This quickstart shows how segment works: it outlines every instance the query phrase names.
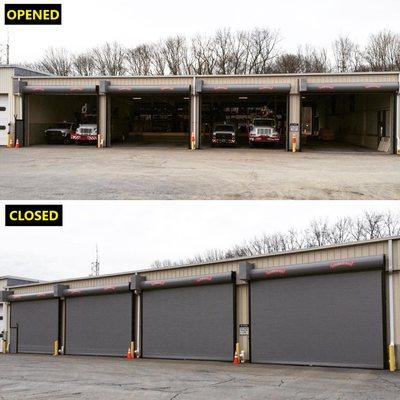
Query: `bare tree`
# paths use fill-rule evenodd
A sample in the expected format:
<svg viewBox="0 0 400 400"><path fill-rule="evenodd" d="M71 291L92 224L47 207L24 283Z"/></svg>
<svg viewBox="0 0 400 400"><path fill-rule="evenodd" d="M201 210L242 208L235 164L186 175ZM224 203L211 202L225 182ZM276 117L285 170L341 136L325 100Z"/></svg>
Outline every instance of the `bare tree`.
<svg viewBox="0 0 400 400"><path fill-rule="evenodd" d="M364 52L364 57L370 70L375 71L385 71L400 70L400 35L387 30L369 36L369 40Z"/></svg>
<svg viewBox="0 0 400 400"><path fill-rule="evenodd" d="M72 68L73 72L71 72L75 75L84 76L92 76L96 74L96 66L93 57L92 53L90 51L74 56L72 59Z"/></svg>
<svg viewBox="0 0 400 400"><path fill-rule="evenodd" d="M332 245L364 240L388 237L393 236L400 235L400 214L372 212L365 211L362 216L337 218L333 223L329 223L327 219L317 220L312 221L307 228L301 231L290 229L286 232L276 232L255 237L250 240L237 244L226 250L216 249L212 249L192 257L174 262L168 259L163 261L159 260L152 263L152 267L157 268L164 266L170 266L211 262L242 257L248 257L287 251L305 249L328 245Z"/></svg>
<svg viewBox="0 0 400 400"><path fill-rule="evenodd" d="M191 65L190 66L190 73L199 75L212 74L215 72L216 64L216 57L214 49L214 43L212 38L208 37L201 37L200 35L196 35L191 41L190 52Z"/></svg>
<svg viewBox="0 0 400 400"><path fill-rule="evenodd" d="M167 68L167 64L163 53L163 44L164 43L160 42L157 44L152 46L151 58L152 64L152 68L154 72L155 75L166 75Z"/></svg>
<svg viewBox="0 0 400 400"><path fill-rule="evenodd" d="M325 73L330 71L329 61L326 49L318 49L309 45L307 45L303 48L300 46L298 50L298 56L302 61L302 72L307 73Z"/></svg>
<svg viewBox="0 0 400 400"><path fill-rule="evenodd" d="M359 71L363 69L362 60L362 56L361 51L358 44L354 43L348 36L341 36L335 40L333 44L333 50L335 61L335 67L337 71L342 73L346 72L350 72Z"/></svg>
<svg viewBox="0 0 400 400"><path fill-rule="evenodd" d="M137 76L142 76L151 75L152 71L152 46L145 44L136 47L132 49L127 49L125 54L127 66L127 73Z"/></svg>
<svg viewBox="0 0 400 400"><path fill-rule="evenodd" d="M73 71L72 62L71 60L72 58L68 51L64 48L49 48L45 53L42 59L35 65L36 69L56 75L62 76L66 76L71 75Z"/></svg>
<svg viewBox="0 0 400 400"><path fill-rule="evenodd" d="M303 64L302 61L302 57L297 54L284 53L278 56L275 61L272 68L274 73L301 73Z"/></svg>
<svg viewBox="0 0 400 400"><path fill-rule="evenodd" d="M97 47L93 51L93 59L98 73L105 76L119 76L124 75L126 71L125 64L125 51L123 47L116 42L111 43L105 43L104 45Z"/></svg>
<svg viewBox="0 0 400 400"><path fill-rule="evenodd" d="M174 36L166 39L161 48L161 53L163 57L171 75L182 75L188 71L188 51L185 38L181 36Z"/></svg>
<svg viewBox="0 0 400 400"><path fill-rule="evenodd" d="M108 43L72 57L66 49L48 49L43 57L33 65L34 68L57 75L90 75L99 74L107 76L136 75L140 76L144 75L231 74L298 73L325 73L333 69L339 72L364 71L400 71L400 35L390 31L382 31L370 36L367 45L363 49L348 36L340 36L332 44L333 63L328 55L327 49L314 47L310 45L300 46L295 54L280 51L280 33L267 28L257 28L247 31L236 31L226 28L218 30L214 35L203 36L197 35L188 40L180 35L167 38L156 43L144 44L126 49L116 42Z"/></svg>
<svg viewBox="0 0 400 400"><path fill-rule="evenodd" d="M256 28L248 34L247 46L248 52L247 73L260 74L270 72L273 60L275 59L278 54L278 44L280 40L279 32L270 30L266 28L264 29Z"/></svg>
<svg viewBox="0 0 400 400"><path fill-rule="evenodd" d="M232 67L234 39L232 33L230 29L223 29L217 31L214 37L214 49L216 61L216 74L230 74L232 71Z"/></svg>

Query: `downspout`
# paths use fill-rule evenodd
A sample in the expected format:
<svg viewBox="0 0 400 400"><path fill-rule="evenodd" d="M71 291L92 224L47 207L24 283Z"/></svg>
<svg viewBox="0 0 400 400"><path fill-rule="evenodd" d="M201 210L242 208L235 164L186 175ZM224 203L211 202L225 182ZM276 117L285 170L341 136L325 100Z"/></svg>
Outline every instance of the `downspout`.
<svg viewBox="0 0 400 400"><path fill-rule="evenodd" d="M197 133L197 104L196 83L196 77L193 77L192 90L192 97L193 105L192 103L193 111L192 109L193 114L192 117L193 119L192 124L193 122L192 141L192 145L191 143L192 150L196 150L198 142Z"/></svg>
<svg viewBox="0 0 400 400"><path fill-rule="evenodd" d="M396 116L396 125L395 144L395 154L400 155L400 72L398 76L399 84L399 88L396 94L395 110Z"/></svg>
<svg viewBox="0 0 400 400"><path fill-rule="evenodd" d="M137 318L136 319L136 350L137 354L134 356L140 358L141 356L141 323L142 325L141 318L141 293L136 293L136 314Z"/></svg>
<svg viewBox="0 0 400 400"><path fill-rule="evenodd" d="M396 371L395 346L395 342L394 311L394 290L393 277L394 273L393 268L393 243L392 239L388 239L388 284L389 306L389 344L388 349L389 365L389 369L391 373Z"/></svg>
<svg viewBox="0 0 400 400"><path fill-rule="evenodd" d="M9 353L10 348L11 334L11 311L10 302L6 303L5 302L7 309L7 320L6 325L7 329L6 344L5 349L6 347L6 353Z"/></svg>

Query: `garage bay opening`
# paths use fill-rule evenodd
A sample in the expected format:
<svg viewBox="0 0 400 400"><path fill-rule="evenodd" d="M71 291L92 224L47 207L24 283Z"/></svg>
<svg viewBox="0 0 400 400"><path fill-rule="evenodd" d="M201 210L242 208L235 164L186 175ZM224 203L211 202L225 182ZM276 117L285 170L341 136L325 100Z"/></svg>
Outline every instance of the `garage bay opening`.
<svg viewBox="0 0 400 400"><path fill-rule="evenodd" d="M392 93L309 93L302 95L301 130L301 144L303 149L342 151L371 151L387 153L393 153L395 146L394 140L395 120L395 99Z"/></svg>
<svg viewBox="0 0 400 400"><path fill-rule="evenodd" d="M68 145L85 144L90 144L97 145L98 108L97 103L97 96L88 94L67 94L30 94L25 96L25 117L24 121L25 127L25 145L58 144Z"/></svg>
<svg viewBox="0 0 400 400"><path fill-rule="evenodd" d="M147 146L188 147L190 138L190 100L189 93L160 93L151 94L147 93L114 94L110 95L109 104L110 116L109 127L111 134L111 140L112 144L121 144L133 146Z"/></svg>
<svg viewBox="0 0 400 400"><path fill-rule="evenodd" d="M234 92L228 93L215 91L209 93L205 86L205 92L201 98L201 142L204 147L256 147L285 149L287 141L287 126L288 108L286 94L262 94Z"/></svg>

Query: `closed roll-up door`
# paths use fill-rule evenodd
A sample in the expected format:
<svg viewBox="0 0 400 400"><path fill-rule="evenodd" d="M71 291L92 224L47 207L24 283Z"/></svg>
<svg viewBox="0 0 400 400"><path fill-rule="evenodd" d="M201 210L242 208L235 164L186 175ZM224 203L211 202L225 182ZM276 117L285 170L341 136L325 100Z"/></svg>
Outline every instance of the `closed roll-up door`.
<svg viewBox="0 0 400 400"><path fill-rule="evenodd" d="M384 346L383 333L382 270L371 271L292 277L251 282L251 353L252 361L258 363L271 363L375 368L384 368L383 353Z"/></svg>
<svg viewBox="0 0 400 400"><path fill-rule="evenodd" d="M59 324L59 299L47 299L45 300L38 300L15 302L11 302L11 319L10 324L11 328L10 337L10 353L32 353L53 354L54 341L58 340Z"/></svg>
<svg viewBox="0 0 400 400"><path fill-rule="evenodd" d="M132 339L133 324L132 293L85 296L66 298L66 354L73 355L89 355L122 356L127 353L128 348Z"/></svg>
<svg viewBox="0 0 400 400"><path fill-rule="evenodd" d="M231 283L194 287L185 287L143 291L143 357L156 358L213 360L232 361L234 345L234 285Z"/></svg>

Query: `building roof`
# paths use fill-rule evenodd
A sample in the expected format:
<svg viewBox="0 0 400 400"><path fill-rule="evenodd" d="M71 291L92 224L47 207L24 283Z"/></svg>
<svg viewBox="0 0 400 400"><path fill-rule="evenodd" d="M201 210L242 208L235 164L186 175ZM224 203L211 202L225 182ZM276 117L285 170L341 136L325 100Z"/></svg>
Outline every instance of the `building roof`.
<svg viewBox="0 0 400 400"><path fill-rule="evenodd" d="M52 75L48 73L41 71L28 67L23 66L16 64L0 64L0 69L11 69L20 70L32 73L37 75L33 76L36 78L40 77L38 76L45 77L51 77ZM25 77L29 77L24 74L23 76Z"/></svg>
<svg viewBox="0 0 400 400"><path fill-rule="evenodd" d="M305 249L278 252L252 256L233 258L201 263L171 266L167 267L141 269L100 275L95 277L91 276L86 276L74 278L38 282L24 285L18 285L18 287L23 287L34 286L42 283L51 284L55 284L68 282L81 281L87 279L97 279L110 277L131 275L139 273L143 273L155 271L163 271L184 268L205 266L215 264L237 262L254 260L269 257L274 257L280 255L287 255L299 253L344 247L373 243L386 242L389 240L400 240L400 236L393 236L382 238L338 244L314 247Z"/></svg>
<svg viewBox="0 0 400 400"><path fill-rule="evenodd" d="M14 279L27 281L36 282L44 282L46 281L42 281L35 279L34 279L23 277L7 275L3 275L5 276L0 276L0 280L9 279Z"/></svg>

